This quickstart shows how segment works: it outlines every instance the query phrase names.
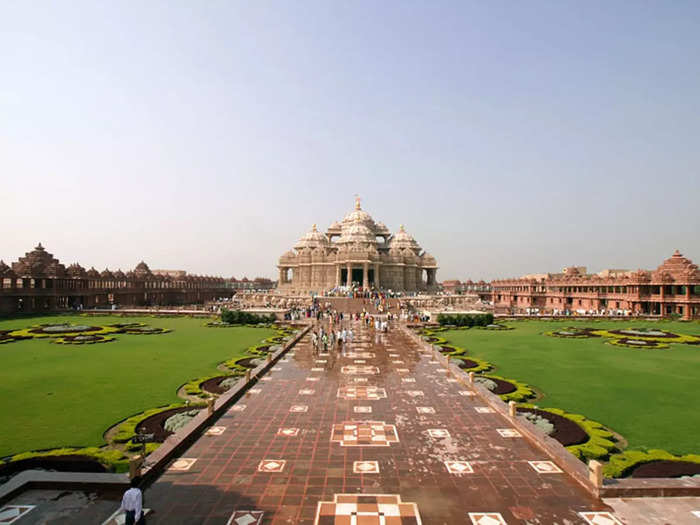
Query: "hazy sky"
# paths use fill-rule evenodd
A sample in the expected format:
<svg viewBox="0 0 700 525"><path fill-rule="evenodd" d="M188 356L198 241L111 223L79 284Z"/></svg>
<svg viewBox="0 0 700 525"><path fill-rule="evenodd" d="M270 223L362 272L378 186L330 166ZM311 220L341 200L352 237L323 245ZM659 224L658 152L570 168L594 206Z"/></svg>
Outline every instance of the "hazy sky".
<svg viewBox="0 0 700 525"><path fill-rule="evenodd" d="M440 263L438 278L487 279L556 270L566 266L654 268L677 248L700 263L700 1L454 2L402 1L106 2L0 0L0 258L13 262L40 241L63 262L127 270L143 259L153 268L185 269L195 273L276 277L275 262L315 221L322 229L352 209L354 194L361 194L364 208L395 232L401 223Z"/></svg>

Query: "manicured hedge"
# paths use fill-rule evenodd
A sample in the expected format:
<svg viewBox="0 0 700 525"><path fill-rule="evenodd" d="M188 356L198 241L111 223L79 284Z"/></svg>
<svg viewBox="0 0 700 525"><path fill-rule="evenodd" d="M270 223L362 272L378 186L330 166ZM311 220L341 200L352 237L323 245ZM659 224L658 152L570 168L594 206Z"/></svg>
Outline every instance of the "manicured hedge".
<svg viewBox="0 0 700 525"><path fill-rule="evenodd" d="M700 455L692 454L681 456L676 456L664 450L656 449L652 449L648 451L634 450L630 450L617 454L611 456L609 461L603 468L603 472L606 477L613 478L623 477L636 467L642 464L660 460L692 462L700 464Z"/></svg>
<svg viewBox="0 0 700 525"><path fill-rule="evenodd" d="M232 325L243 324L270 323L275 322L276 318L275 314L265 315L259 315L238 310L230 310L223 308L221 314L221 322Z"/></svg>
<svg viewBox="0 0 700 525"><path fill-rule="evenodd" d="M615 450L617 445L614 441L614 434L605 428L602 424L588 419L582 415L569 413L557 408L541 408L531 404L520 404L519 406L526 408L536 408L543 411L552 413L566 418L574 422L582 428L590 438L582 444L567 446L566 449L581 460L599 459L606 458L611 452Z"/></svg>
<svg viewBox="0 0 700 525"><path fill-rule="evenodd" d="M493 378L508 382L512 384L516 387L516 390L507 394L499 394L499 396L504 402L513 401L522 401L536 396L535 392L526 384L516 380L495 375L490 374L488 375L481 375L478 377L483 377L487 379ZM474 371L474 369L467 369L470 371Z"/></svg>
<svg viewBox="0 0 700 525"><path fill-rule="evenodd" d="M122 451L118 450L93 447L88 447L84 448L62 448L45 451L28 452L17 454L11 457L6 461L0 463L1 464L25 460L35 458L49 457L72 456L72 455L83 456L94 459L106 467L110 471L120 473L129 471L129 459Z"/></svg>
<svg viewBox="0 0 700 525"><path fill-rule="evenodd" d="M494 320L493 314L489 313L483 314L439 314L437 317L437 321L441 326L452 325L460 327L485 326L493 324Z"/></svg>

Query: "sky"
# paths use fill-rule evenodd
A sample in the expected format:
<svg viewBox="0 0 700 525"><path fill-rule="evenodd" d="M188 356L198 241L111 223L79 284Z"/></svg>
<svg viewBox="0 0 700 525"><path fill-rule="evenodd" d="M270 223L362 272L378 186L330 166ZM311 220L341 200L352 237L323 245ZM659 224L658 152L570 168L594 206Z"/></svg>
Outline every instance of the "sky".
<svg viewBox="0 0 700 525"><path fill-rule="evenodd" d="M604 268L655 268L676 249L700 264L700 1L477 2L463 1L211 1L29 2L4 0L0 5L0 255L9 264L40 242L63 262L128 271L143 259L153 268L182 269L198 274L277 278L276 261L316 222L321 230L351 211L357 193L365 210L396 232L401 224L439 261L438 279L494 279L559 270L565 266L585 265L594 272Z"/></svg>

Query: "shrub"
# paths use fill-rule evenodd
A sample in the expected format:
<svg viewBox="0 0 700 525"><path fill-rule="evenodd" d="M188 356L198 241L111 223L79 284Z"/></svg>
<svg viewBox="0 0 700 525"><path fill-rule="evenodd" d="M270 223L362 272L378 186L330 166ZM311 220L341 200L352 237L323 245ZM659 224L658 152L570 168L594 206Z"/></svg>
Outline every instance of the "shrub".
<svg viewBox="0 0 700 525"><path fill-rule="evenodd" d="M578 458L584 461L592 459L599 459L606 458L616 447L613 433L606 429L602 424L588 419L583 415L568 413L560 409L554 408L540 408L530 404L522 404L518 406L529 408L537 408L540 410L553 413L571 420L582 428L589 438L586 442L576 445L567 446L566 449Z"/></svg>
<svg viewBox="0 0 700 525"><path fill-rule="evenodd" d="M657 449L653 449L648 451L636 450L630 450L610 456L610 461L604 466L603 472L606 477L614 478L623 477L639 465L650 462L663 460L672 461L683 461L687 462L700 463L700 455L691 454L683 456L676 456L664 450Z"/></svg>
<svg viewBox="0 0 700 525"><path fill-rule="evenodd" d="M128 472L128 467L129 459L123 452L119 450L91 447L83 448L60 448L46 451L26 452L15 455L9 458L10 459L4 463L8 463L32 458L51 457L71 455L85 456L94 459L106 467L111 471L119 473Z"/></svg>
<svg viewBox="0 0 700 525"><path fill-rule="evenodd" d="M494 318L493 313L486 313L482 314L438 314L437 321L441 326L450 325L461 327L468 327L477 326L484 327L493 324Z"/></svg>
<svg viewBox="0 0 700 525"><path fill-rule="evenodd" d="M230 310L223 308L221 314L221 322L228 325L249 324L273 323L277 320L274 314L264 315L259 315L238 310Z"/></svg>

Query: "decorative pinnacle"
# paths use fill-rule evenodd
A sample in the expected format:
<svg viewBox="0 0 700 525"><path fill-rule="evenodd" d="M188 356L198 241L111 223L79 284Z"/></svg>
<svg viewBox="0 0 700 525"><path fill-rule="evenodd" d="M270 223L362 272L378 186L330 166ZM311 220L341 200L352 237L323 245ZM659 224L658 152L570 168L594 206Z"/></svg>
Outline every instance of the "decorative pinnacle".
<svg viewBox="0 0 700 525"><path fill-rule="evenodd" d="M355 200L355 209L357 210L361 210L361 200L359 196L360 195L356 195Z"/></svg>
<svg viewBox="0 0 700 525"><path fill-rule="evenodd" d="M405 229L403 224L401 224L400 227L400 232L405 232Z"/></svg>
<svg viewBox="0 0 700 525"><path fill-rule="evenodd" d="M315 232L317 231L317 225L315 222L312 226L312 231Z"/></svg>

